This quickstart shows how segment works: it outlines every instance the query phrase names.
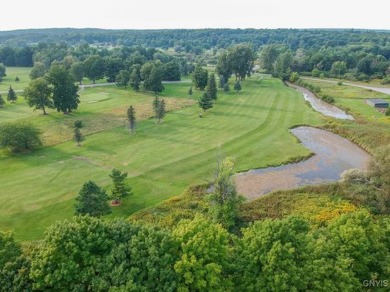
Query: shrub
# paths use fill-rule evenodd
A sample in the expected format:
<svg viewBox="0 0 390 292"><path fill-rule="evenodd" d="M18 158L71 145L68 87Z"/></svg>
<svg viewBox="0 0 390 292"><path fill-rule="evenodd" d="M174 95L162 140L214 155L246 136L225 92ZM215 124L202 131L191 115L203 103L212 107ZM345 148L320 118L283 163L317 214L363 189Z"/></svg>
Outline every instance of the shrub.
<svg viewBox="0 0 390 292"><path fill-rule="evenodd" d="M74 123L74 128L78 128L79 129L83 127L83 124L81 120L76 120Z"/></svg>
<svg viewBox="0 0 390 292"><path fill-rule="evenodd" d="M390 84L390 77L387 77L385 78L381 81L382 86L383 85Z"/></svg>
<svg viewBox="0 0 390 292"><path fill-rule="evenodd" d="M30 124L23 123L19 122L13 123L5 123L0 125L0 148L6 149L12 152L19 152L33 149L42 144L40 136L42 132L37 128Z"/></svg>

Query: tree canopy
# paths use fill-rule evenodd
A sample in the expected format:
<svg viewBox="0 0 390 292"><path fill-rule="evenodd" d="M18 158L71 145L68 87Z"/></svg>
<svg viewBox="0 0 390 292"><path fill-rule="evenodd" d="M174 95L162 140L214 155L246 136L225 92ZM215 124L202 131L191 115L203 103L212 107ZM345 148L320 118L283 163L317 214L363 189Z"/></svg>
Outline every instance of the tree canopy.
<svg viewBox="0 0 390 292"><path fill-rule="evenodd" d="M52 92L53 104L57 111L66 114L78 108L78 104L80 103L78 92L78 86L74 84L74 80L71 75L69 71L62 65L52 65L48 73L45 78L53 87Z"/></svg>

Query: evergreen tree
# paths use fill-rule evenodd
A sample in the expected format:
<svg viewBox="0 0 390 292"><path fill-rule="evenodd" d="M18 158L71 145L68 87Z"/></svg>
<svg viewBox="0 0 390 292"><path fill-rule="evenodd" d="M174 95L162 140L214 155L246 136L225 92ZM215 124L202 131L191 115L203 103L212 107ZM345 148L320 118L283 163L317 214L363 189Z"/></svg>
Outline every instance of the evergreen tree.
<svg viewBox="0 0 390 292"><path fill-rule="evenodd" d="M7 96L7 100L12 102L13 103L17 100L17 96L15 91L13 90L12 86L10 86L8 92Z"/></svg>
<svg viewBox="0 0 390 292"><path fill-rule="evenodd" d="M75 212L76 215L87 215L97 217L111 213L111 209L107 202L108 198L106 192L93 182L89 181L84 184L82 188L79 192L77 199L76 197Z"/></svg>
<svg viewBox="0 0 390 292"><path fill-rule="evenodd" d="M161 121L161 119L163 119L166 113L165 99L160 99L156 96L154 100L153 101L153 108L155 116L155 117L158 121L159 124Z"/></svg>
<svg viewBox="0 0 390 292"><path fill-rule="evenodd" d="M211 98L209 96L207 92L205 93L204 93L202 98L200 99L198 103L199 107L203 109L204 112L209 109L213 107L213 103Z"/></svg>
<svg viewBox="0 0 390 292"><path fill-rule="evenodd" d="M114 168L109 176L112 179L113 185L111 192L112 197L116 203L120 202L120 198L121 199L132 194L132 192L131 187L126 184L125 181L129 173L125 172L121 172L121 171Z"/></svg>
<svg viewBox="0 0 390 292"><path fill-rule="evenodd" d="M216 100L217 98L217 87L215 77L214 73L210 74L210 78L208 79L208 83L206 91L211 99Z"/></svg>
<svg viewBox="0 0 390 292"><path fill-rule="evenodd" d="M82 145L79 143L84 140L83 136L80 130L80 128L76 127L74 130L74 139L77 143L77 147L78 146Z"/></svg>
<svg viewBox="0 0 390 292"><path fill-rule="evenodd" d="M156 117L156 113L157 111L159 106L160 100L157 95L156 97L155 95L155 97L152 104L153 110L155 114Z"/></svg>
<svg viewBox="0 0 390 292"><path fill-rule="evenodd" d="M82 120L76 120L74 123L74 128L79 128L80 130L83 126Z"/></svg>
<svg viewBox="0 0 390 292"><path fill-rule="evenodd" d="M237 92L241 90L242 88L240 83L241 82L237 80L234 86L234 90L238 91Z"/></svg>
<svg viewBox="0 0 390 292"><path fill-rule="evenodd" d="M4 106L5 102L5 101L1 95L0 93L0 108L2 108Z"/></svg>
<svg viewBox="0 0 390 292"><path fill-rule="evenodd" d="M129 123L129 127L131 131L131 133L134 133L134 131L136 123L135 111L132 105L128 108L127 112L127 116Z"/></svg>
<svg viewBox="0 0 390 292"><path fill-rule="evenodd" d="M156 118L158 119L158 122L159 124L164 117L166 113L165 99L161 99L159 103L159 106L158 106Z"/></svg>

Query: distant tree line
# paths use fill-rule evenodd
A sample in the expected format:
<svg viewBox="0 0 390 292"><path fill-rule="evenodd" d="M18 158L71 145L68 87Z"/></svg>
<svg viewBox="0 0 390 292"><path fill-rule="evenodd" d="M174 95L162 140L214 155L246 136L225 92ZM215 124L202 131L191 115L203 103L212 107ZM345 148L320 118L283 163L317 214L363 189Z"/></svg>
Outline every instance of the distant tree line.
<svg viewBox="0 0 390 292"><path fill-rule="evenodd" d="M186 75L187 68L186 61L197 62L199 58L194 59L194 55L200 55L205 52L212 51L208 62L216 64L218 57L216 53L221 49L225 50L236 44L250 43L254 51L261 51L262 58L261 66L268 72L285 79L290 70L319 77L322 73L326 76L362 80L372 77L385 78L389 73L390 48L389 31L364 30L288 29L250 29L238 30L234 29L170 30L109 30L86 29L82 30L68 29L44 29L40 30L27 30L8 32L0 32L0 62L7 66L31 66L37 62L42 62L47 69L54 60L62 61L65 57L73 62L78 61L82 62L91 55L98 55L104 59L108 62L105 74L108 80L115 81L115 76L112 72L118 73L122 69L117 70L116 58L121 59L125 71L134 64L142 64L147 61L159 59L163 64L173 61L173 57L162 54L153 48L172 49L180 56L180 67L181 75ZM162 80L172 80L173 76L164 76ZM139 52L130 59L130 55ZM106 60L112 56L115 60Z"/></svg>
<svg viewBox="0 0 390 292"><path fill-rule="evenodd" d="M303 75L309 75L315 77L325 77L342 78L361 81L377 78L382 79L386 83L390 75L390 47L367 43L363 42L358 44L348 44L342 47L322 47L318 49L311 48L307 49L300 48L294 51L286 45L278 44L268 45L261 48L260 55L260 59L261 67L268 73L285 80L289 79L293 71Z"/></svg>
<svg viewBox="0 0 390 292"><path fill-rule="evenodd" d="M63 42L72 46L84 43L91 44L121 46L142 46L167 49L172 48L179 52L200 52L214 48L227 48L234 44L251 42L256 50L264 45L277 44L284 44L295 52L298 48L307 49L318 49L324 47L343 47L350 44L368 44L375 47L388 50L389 46L388 40L389 31L351 29L190 29L146 30L119 30L85 29L57 28L55 29L31 29L12 31L0 31L0 45L20 48L34 44L45 43L58 43Z"/></svg>
<svg viewBox="0 0 390 292"><path fill-rule="evenodd" d="M66 68L71 70L76 80L81 81L83 77L87 77L94 82L99 79L105 78L109 82L115 82L118 74L122 71L128 71L131 75L131 68L135 65L143 65L148 62L153 62L161 64L161 76L162 80L171 81L178 81L182 75L187 75L194 69L184 58L177 58L164 54L153 48L147 48L139 46L135 47L116 47L111 50L104 48L97 48L85 43L75 46L70 46L63 42L54 44L52 43L40 43L34 46L24 48L0 47L0 63L3 66L20 66L29 67L34 66L32 74L32 79L42 76L50 67L53 62L61 62ZM5 71L1 66L0 76L5 76Z"/></svg>

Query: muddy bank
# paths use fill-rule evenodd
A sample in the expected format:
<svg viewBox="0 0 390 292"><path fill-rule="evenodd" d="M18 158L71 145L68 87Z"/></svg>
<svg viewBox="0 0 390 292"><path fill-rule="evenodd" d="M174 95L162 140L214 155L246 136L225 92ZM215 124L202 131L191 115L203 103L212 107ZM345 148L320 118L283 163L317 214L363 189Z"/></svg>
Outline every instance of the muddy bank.
<svg viewBox="0 0 390 292"><path fill-rule="evenodd" d="M325 183L339 180L342 173L346 170L353 168L357 168L363 170L367 168L370 159L370 155L355 144L339 136L327 131L310 127L299 127L291 130L292 134L298 138L304 146L314 153L315 155L304 161L277 167L272 167L261 169L256 169L241 173L235 176L238 192L242 194L249 199L254 199L273 191L294 188L299 186Z"/></svg>
<svg viewBox="0 0 390 292"><path fill-rule="evenodd" d="M354 120L354 118L350 115L346 113L342 110L337 107L326 102L316 97L312 92L305 88L291 83L287 83L290 87L295 89L303 94L305 100L309 102L313 108L315 110L327 116L333 117L339 119L343 119Z"/></svg>

